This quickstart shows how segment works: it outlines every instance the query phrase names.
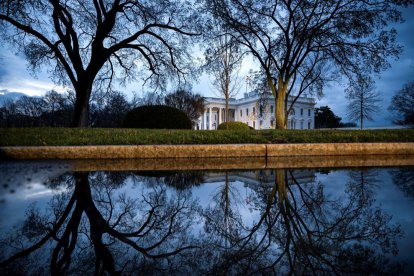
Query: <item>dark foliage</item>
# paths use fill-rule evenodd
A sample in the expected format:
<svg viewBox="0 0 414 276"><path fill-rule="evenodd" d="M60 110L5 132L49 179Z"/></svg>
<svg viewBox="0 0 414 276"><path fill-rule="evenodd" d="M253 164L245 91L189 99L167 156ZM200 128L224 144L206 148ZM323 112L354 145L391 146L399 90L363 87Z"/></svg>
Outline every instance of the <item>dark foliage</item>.
<svg viewBox="0 0 414 276"><path fill-rule="evenodd" d="M4 104L0 109L0 127L41 127L45 126L60 127L68 127L73 114L73 105L71 102L69 94L60 94L52 90L53 91L48 91L44 97L35 97L23 96L14 101L10 101Z"/></svg>
<svg viewBox="0 0 414 276"><path fill-rule="evenodd" d="M414 127L414 81L412 81L407 84L393 96L391 104L388 109L392 112L397 114L398 118L394 120L394 123L400 125L408 125Z"/></svg>
<svg viewBox="0 0 414 276"><path fill-rule="evenodd" d="M124 94L120 92L114 92L104 97L103 103L95 102L91 102L91 125L94 127L104 127L117 128L122 126L124 119L126 115L132 108L132 103L129 102Z"/></svg>
<svg viewBox="0 0 414 276"><path fill-rule="evenodd" d="M323 106L315 109L315 128L337 128L342 126L341 121L342 118L335 115L331 109L327 106Z"/></svg>
<svg viewBox="0 0 414 276"><path fill-rule="evenodd" d="M199 118L204 110L204 97L199 94L194 94L190 91L188 91L183 89L179 89L174 92L170 94L166 95L164 99L165 105L169 106L174 107L184 112L192 122L193 126L196 125Z"/></svg>
<svg viewBox="0 0 414 276"><path fill-rule="evenodd" d="M123 126L127 128L136 128L159 129L191 129L192 125L191 121L186 114L182 111L173 107L158 105L152 106L144 106L138 107L134 109L127 113L125 117Z"/></svg>

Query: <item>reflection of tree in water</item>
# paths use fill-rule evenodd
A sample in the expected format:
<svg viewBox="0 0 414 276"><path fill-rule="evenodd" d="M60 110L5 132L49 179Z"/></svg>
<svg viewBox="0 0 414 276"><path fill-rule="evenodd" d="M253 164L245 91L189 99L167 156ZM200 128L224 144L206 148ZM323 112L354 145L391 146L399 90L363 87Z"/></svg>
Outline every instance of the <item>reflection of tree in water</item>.
<svg viewBox="0 0 414 276"><path fill-rule="evenodd" d="M412 168L402 168L397 170L391 171L391 175L393 179L394 184L400 189L402 190L405 196L409 197L414 198L414 168L410 167Z"/></svg>
<svg viewBox="0 0 414 276"><path fill-rule="evenodd" d="M186 193L180 192L175 193L173 198L167 195L165 186L154 187L142 195L142 199L121 193L116 189L125 181L125 176L97 173L75 173L72 179L73 187L69 192L56 195L51 199L49 212L43 215L36 208L31 208L28 212L23 226L8 237L1 239L2 252L1 261L2 272L24 273L37 271L43 274L48 266L51 274L82 273L89 273L101 274L106 272L111 274L149 272L149 273L175 271L179 262L171 260L183 258L195 248L188 243L191 235L187 230L194 216L194 205L189 199ZM47 257L44 251L51 250L51 256ZM49 266L40 262L45 261L51 262ZM38 251L43 246L46 250ZM41 259L39 254L45 254Z"/></svg>
<svg viewBox="0 0 414 276"><path fill-rule="evenodd" d="M378 180L379 175L377 170L373 169L364 169L360 168L362 169L348 171L348 175L350 180L347 186L346 192L353 194L361 200L373 200L373 194L374 190L377 186Z"/></svg>
<svg viewBox="0 0 414 276"><path fill-rule="evenodd" d="M210 234L213 239L215 238L219 239L213 244L224 250L229 249L229 240L233 240L237 238L243 226L242 222L242 218L238 212L238 206L240 203L240 195L229 180L229 173L225 171L225 180L220 186L216 188L212 196L210 205L203 210L203 215L206 221L205 224L205 231Z"/></svg>
<svg viewBox="0 0 414 276"><path fill-rule="evenodd" d="M396 252L396 240L400 234L399 226L390 225L390 217L378 209L373 207L372 193L367 190L369 186L365 181L348 184L345 198L340 196L336 197L325 195L322 183L301 184L296 180L291 170L276 170L275 184L264 192L263 187L259 185L257 191L260 195L255 203L260 210L260 219L251 227L240 227L239 236L230 241L232 250L221 251L222 257L221 262L215 264L214 271L240 273L272 273L317 274L324 273L328 274L357 273L392 273L401 271L401 265L388 263L387 254Z"/></svg>
<svg viewBox="0 0 414 276"><path fill-rule="evenodd" d="M58 190L60 182L68 188L67 192L56 194L50 202L50 208L44 213L33 207L29 209L22 227L1 238L0 266L2 274L89 274L161 274L166 273L247 274L342 274L365 273L379 274L400 272L401 266L389 262L387 256L396 250L395 243L400 234L399 227L390 223L390 217L374 205L373 192L375 174L368 171L352 172L344 194L327 194L322 183L298 181L294 171L277 169L274 180L265 180L252 188L253 195L249 204L257 216L254 222L241 211L241 196L229 180L229 173L225 173L225 180L215 192L208 207L202 209L191 197L191 190L181 190L191 186L192 181L196 184L202 183L202 173L196 175L192 174L183 181L177 174L169 178L165 175L145 179L135 174L87 173L68 174L48 183ZM147 185L139 185L143 190L124 190L127 177L136 184L140 181ZM163 181L176 188L168 189Z"/></svg>
<svg viewBox="0 0 414 276"><path fill-rule="evenodd" d="M198 171L150 171L146 172L142 172L134 173L135 180L145 183L149 185L154 185L165 184L171 187L173 187L179 190L183 190L188 189L192 187L201 185L204 181L204 172Z"/></svg>

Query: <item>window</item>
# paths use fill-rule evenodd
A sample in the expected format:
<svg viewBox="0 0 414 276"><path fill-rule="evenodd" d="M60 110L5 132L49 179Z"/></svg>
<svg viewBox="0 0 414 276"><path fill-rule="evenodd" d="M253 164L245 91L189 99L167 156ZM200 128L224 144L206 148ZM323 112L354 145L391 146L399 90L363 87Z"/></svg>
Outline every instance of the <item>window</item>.
<svg viewBox="0 0 414 276"><path fill-rule="evenodd" d="M274 125L274 121L272 120L270 120L270 125L273 129Z"/></svg>
<svg viewBox="0 0 414 276"><path fill-rule="evenodd" d="M273 115L274 111L274 106L272 104L271 107L270 111Z"/></svg>
<svg viewBox="0 0 414 276"><path fill-rule="evenodd" d="M301 121L300 124L301 129L303 129L303 121Z"/></svg>
<svg viewBox="0 0 414 276"><path fill-rule="evenodd" d="M249 110L250 109L246 108L246 116L249 116Z"/></svg>
<svg viewBox="0 0 414 276"><path fill-rule="evenodd" d="M310 118L311 114L311 109L309 109L308 111L308 115Z"/></svg>
<svg viewBox="0 0 414 276"><path fill-rule="evenodd" d="M242 110L240 110L240 117L242 117Z"/></svg>
<svg viewBox="0 0 414 276"><path fill-rule="evenodd" d="M291 128L289 129L296 129L296 121L295 120L291 120Z"/></svg>
<svg viewBox="0 0 414 276"><path fill-rule="evenodd" d="M262 104L259 106L259 112L261 118L263 115L263 110L264 108Z"/></svg>
<svg viewBox="0 0 414 276"><path fill-rule="evenodd" d="M255 125L255 121L253 121L253 128L255 129L256 128Z"/></svg>
<svg viewBox="0 0 414 276"><path fill-rule="evenodd" d="M256 111L255 112L255 108L254 106L252 111L253 115L255 115Z"/></svg>
<svg viewBox="0 0 414 276"><path fill-rule="evenodd" d="M311 122L308 122L308 129L311 129Z"/></svg>
<svg viewBox="0 0 414 276"><path fill-rule="evenodd" d="M300 111L300 115L303 116L303 108L301 108Z"/></svg>

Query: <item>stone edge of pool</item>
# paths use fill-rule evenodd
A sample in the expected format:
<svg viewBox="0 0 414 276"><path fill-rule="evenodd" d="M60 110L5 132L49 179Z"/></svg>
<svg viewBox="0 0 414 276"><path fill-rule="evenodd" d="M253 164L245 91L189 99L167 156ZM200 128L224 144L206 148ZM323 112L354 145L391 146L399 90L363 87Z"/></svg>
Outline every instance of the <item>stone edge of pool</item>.
<svg viewBox="0 0 414 276"><path fill-rule="evenodd" d="M249 157L287 157L310 156L343 156L366 155L414 155L414 143L315 143L313 144L232 144L210 145L138 145L126 146L122 145L118 146L114 145L94 146L51 146L29 147L0 147L0 159L152 159L175 158L226 158Z"/></svg>

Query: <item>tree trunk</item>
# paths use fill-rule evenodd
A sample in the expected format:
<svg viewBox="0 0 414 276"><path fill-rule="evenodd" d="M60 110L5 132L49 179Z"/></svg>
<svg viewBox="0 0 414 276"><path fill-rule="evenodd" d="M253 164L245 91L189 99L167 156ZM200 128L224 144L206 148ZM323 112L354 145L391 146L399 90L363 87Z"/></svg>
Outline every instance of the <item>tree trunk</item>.
<svg viewBox="0 0 414 276"><path fill-rule="evenodd" d="M71 126L74 127L88 127L89 125L89 103L90 97L92 90L92 85L88 85L84 86L79 85L80 87L75 89L76 93L76 98L74 110L73 118Z"/></svg>
<svg viewBox="0 0 414 276"><path fill-rule="evenodd" d="M226 96L225 111L225 115L226 129L228 129L229 115L229 98L227 94Z"/></svg>
<svg viewBox="0 0 414 276"><path fill-rule="evenodd" d="M275 109L276 129L286 129L286 119L285 121L286 116L285 105L287 88L287 84L284 83L281 77L279 77L277 91L275 85L270 76L267 76L267 81L270 88L274 97L275 103Z"/></svg>
<svg viewBox="0 0 414 276"><path fill-rule="evenodd" d="M276 124L276 129L286 129L286 114L285 107L286 95L287 85L284 85L279 82L278 88L278 92L275 99L275 104L276 108L275 112Z"/></svg>

